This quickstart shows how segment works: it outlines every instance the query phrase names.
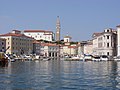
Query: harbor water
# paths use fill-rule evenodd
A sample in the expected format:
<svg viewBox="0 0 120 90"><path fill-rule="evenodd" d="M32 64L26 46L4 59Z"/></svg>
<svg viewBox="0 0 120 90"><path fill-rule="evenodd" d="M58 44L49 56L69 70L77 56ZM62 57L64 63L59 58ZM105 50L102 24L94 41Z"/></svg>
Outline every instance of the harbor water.
<svg viewBox="0 0 120 90"><path fill-rule="evenodd" d="M10 63L9 64L7 67L0 67L0 90L120 90L120 62L109 61L95 62L90 61L86 62L80 61L71 61L55 60L52 60L48 61L41 61L37 62L33 61L24 61L26 62L18 61Z"/></svg>

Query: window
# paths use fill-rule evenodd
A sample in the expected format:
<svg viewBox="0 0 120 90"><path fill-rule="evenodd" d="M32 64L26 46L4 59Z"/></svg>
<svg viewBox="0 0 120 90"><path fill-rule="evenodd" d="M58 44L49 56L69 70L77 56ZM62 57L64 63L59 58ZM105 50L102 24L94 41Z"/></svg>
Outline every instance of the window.
<svg viewBox="0 0 120 90"><path fill-rule="evenodd" d="M107 52L108 57L109 56L109 52Z"/></svg>
<svg viewBox="0 0 120 90"><path fill-rule="evenodd" d="M109 39L109 36L107 36L107 39Z"/></svg>
<svg viewBox="0 0 120 90"><path fill-rule="evenodd" d="M67 38L67 43L69 41Z"/></svg>
<svg viewBox="0 0 120 90"><path fill-rule="evenodd" d="M2 44L3 45L4 45L3 41Z"/></svg>
<svg viewBox="0 0 120 90"><path fill-rule="evenodd" d="M106 31L109 32L109 30Z"/></svg>
<svg viewBox="0 0 120 90"><path fill-rule="evenodd" d="M109 43L107 43L107 47L109 47Z"/></svg>

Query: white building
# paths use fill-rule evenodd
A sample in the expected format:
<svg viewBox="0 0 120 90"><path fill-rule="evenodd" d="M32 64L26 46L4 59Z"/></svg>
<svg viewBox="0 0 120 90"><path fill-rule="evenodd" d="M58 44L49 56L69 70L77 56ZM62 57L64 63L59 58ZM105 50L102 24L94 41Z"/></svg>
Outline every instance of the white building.
<svg viewBox="0 0 120 90"><path fill-rule="evenodd" d="M64 44L66 45L70 45L71 39L73 39L69 36L67 34L64 38Z"/></svg>
<svg viewBox="0 0 120 90"><path fill-rule="evenodd" d="M120 25L118 25L117 28L117 44L118 42L117 49L117 56L120 56Z"/></svg>
<svg viewBox="0 0 120 90"><path fill-rule="evenodd" d="M52 31L40 30L24 30L24 34L27 36L32 37L37 40L41 40L52 41L54 40L54 33Z"/></svg>
<svg viewBox="0 0 120 90"><path fill-rule="evenodd" d="M83 50L84 48L83 52L84 50L84 54L91 55L93 54L93 43L92 42L88 42L88 43L84 45Z"/></svg>
<svg viewBox="0 0 120 90"><path fill-rule="evenodd" d="M64 42L71 42L71 37L67 35L67 36L64 37Z"/></svg>
<svg viewBox="0 0 120 90"><path fill-rule="evenodd" d="M48 43L41 43L41 54L42 54L47 57L50 57L55 58L59 57L60 52L59 47L59 45Z"/></svg>
<svg viewBox="0 0 120 90"><path fill-rule="evenodd" d="M109 29L105 29L104 32L100 33L94 33L93 36L93 53L96 55L102 55L115 56L116 54L116 48L117 36L116 31L110 28Z"/></svg>
<svg viewBox="0 0 120 90"><path fill-rule="evenodd" d="M69 45L64 45L63 48L63 54L65 55L76 56L78 53L78 46L76 45L71 45L67 46Z"/></svg>

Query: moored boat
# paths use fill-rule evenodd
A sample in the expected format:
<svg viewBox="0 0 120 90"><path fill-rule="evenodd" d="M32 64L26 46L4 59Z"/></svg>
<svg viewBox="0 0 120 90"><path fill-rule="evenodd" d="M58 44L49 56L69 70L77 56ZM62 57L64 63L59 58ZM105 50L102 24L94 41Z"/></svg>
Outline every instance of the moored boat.
<svg viewBox="0 0 120 90"><path fill-rule="evenodd" d="M93 56L92 60L95 61L101 61L100 56L96 56L98 55L94 56Z"/></svg>
<svg viewBox="0 0 120 90"><path fill-rule="evenodd" d="M120 61L120 56L116 56L112 59L115 61Z"/></svg>
<svg viewBox="0 0 120 90"><path fill-rule="evenodd" d="M107 55L101 55L100 57L101 61L108 61L109 59Z"/></svg>
<svg viewBox="0 0 120 90"><path fill-rule="evenodd" d="M93 56L91 55L84 55L83 61L92 61Z"/></svg>
<svg viewBox="0 0 120 90"><path fill-rule="evenodd" d="M79 61L80 59L80 57L78 56L72 56L65 58L65 60L72 61Z"/></svg>
<svg viewBox="0 0 120 90"><path fill-rule="evenodd" d="M0 66L4 66L8 65L8 56L7 58L4 52L0 52Z"/></svg>
<svg viewBox="0 0 120 90"><path fill-rule="evenodd" d="M50 58L48 57L42 57L41 60L46 61L50 60Z"/></svg>

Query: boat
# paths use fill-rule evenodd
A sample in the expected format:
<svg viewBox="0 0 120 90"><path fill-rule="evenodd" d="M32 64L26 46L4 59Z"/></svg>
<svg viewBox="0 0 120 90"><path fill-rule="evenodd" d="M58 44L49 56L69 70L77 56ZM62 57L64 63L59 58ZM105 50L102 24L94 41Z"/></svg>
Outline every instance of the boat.
<svg viewBox="0 0 120 90"><path fill-rule="evenodd" d="M93 56L91 55L84 55L83 61L92 61Z"/></svg>
<svg viewBox="0 0 120 90"><path fill-rule="evenodd" d="M3 67L7 65L8 65L8 56L7 58L4 52L0 52L0 66L4 66Z"/></svg>
<svg viewBox="0 0 120 90"><path fill-rule="evenodd" d="M108 61L109 59L107 55L101 55L100 57L101 61Z"/></svg>
<svg viewBox="0 0 120 90"><path fill-rule="evenodd" d="M31 56L29 55L22 55L20 56L22 61L32 61L33 60Z"/></svg>
<svg viewBox="0 0 120 90"><path fill-rule="evenodd" d="M117 56L113 57L113 60L116 61L120 61L120 56Z"/></svg>
<svg viewBox="0 0 120 90"><path fill-rule="evenodd" d="M96 56L98 55L94 56L93 56L92 60L95 61L101 61L100 56Z"/></svg>
<svg viewBox="0 0 120 90"><path fill-rule="evenodd" d="M80 57L78 56L70 56L64 59L67 61L79 61L80 59Z"/></svg>
<svg viewBox="0 0 120 90"><path fill-rule="evenodd" d="M50 60L50 58L48 57L42 57L41 60L46 61Z"/></svg>

